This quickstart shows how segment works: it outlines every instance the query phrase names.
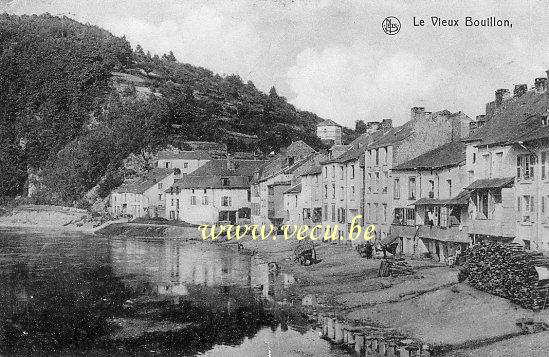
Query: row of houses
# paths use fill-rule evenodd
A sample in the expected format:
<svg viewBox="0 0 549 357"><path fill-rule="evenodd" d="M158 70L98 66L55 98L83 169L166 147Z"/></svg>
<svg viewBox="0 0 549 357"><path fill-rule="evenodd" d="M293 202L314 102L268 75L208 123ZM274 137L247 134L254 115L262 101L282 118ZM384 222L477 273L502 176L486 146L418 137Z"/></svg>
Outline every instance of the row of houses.
<svg viewBox="0 0 549 357"><path fill-rule="evenodd" d="M446 110L431 113L420 107L412 107L409 120L396 128L388 118L376 124L377 131L369 130L348 145L341 145L341 127L331 120L320 123L317 132L323 141L333 143L329 151L318 152L302 141L297 141L267 160L213 159L202 151L159 155L158 167L140 181L124 185L112 193L111 202L114 214L155 215L197 223L228 221L235 223L317 225L332 228L331 233L345 241L354 218L360 216L359 225L376 225L375 239L378 243L398 241L401 254L428 255L440 261L450 261L469 244L483 240L516 241L531 249L549 252L549 138L547 77L536 79L532 89L523 84L515 86L512 96L509 90L500 89L495 92L495 99L486 105L486 114L477 116L475 120L460 112L452 113ZM159 181L163 171L167 176Z"/></svg>

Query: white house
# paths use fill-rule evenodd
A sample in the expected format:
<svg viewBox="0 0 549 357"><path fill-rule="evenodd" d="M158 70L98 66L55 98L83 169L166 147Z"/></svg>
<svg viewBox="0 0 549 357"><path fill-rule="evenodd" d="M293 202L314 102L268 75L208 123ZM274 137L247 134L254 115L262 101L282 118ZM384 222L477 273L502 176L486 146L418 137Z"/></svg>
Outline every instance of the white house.
<svg viewBox="0 0 549 357"><path fill-rule="evenodd" d="M212 160L191 174L183 175L166 191L167 218L174 220L180 220L195 224L211 224L221 221L228 221L232 223L248 223L251 215L251 193L250 180L254 172L266 162L258 160L234 160Z"/></svg>
<svg viewBox="0 0 549 357"><path fill-rule="evenodd" d="M165 195L164 191L174 183L174 169L154 168L142 177L125 183L113 190L110 196L110 206L111 214L116 217L123 216L128 216L132 218L145 217L165 217Z"/></svg>
<svg viewBox="0 0 549 357"><path fill-rule="evenodd" d="M194 171L211 160L212 159L209 153L201 150L191 151L175 151L166 150L158 152L157 156L157 167L164 168L179 169L183 175Z"/></svg>

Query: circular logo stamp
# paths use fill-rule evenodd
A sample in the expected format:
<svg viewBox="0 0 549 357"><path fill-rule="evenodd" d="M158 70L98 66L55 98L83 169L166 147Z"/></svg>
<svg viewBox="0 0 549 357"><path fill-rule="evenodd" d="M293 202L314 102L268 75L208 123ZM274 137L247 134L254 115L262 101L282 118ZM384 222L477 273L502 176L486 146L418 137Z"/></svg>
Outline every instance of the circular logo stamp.
<svg viewBox="0 0 549 357"><path fill-rule="evenodd" d="M385 33L389 35L395 35L399 32L401 28L401 24L398 18L397 18L393 16L389 16L384 19L382 23L382 28Z"/></svg>

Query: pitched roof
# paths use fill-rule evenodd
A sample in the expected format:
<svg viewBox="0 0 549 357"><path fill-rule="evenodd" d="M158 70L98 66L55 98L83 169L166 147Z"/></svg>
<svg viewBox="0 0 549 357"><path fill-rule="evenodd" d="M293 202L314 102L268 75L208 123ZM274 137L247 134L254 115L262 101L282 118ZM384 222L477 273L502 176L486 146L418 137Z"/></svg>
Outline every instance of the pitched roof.
<svg viewBox="0 0 549 357"><path fill-rule="evenodd" d="M158 152L157 156L158 160L178 160L176 159L183 160L210 160L211 158L210 154L203 150L189 151L174 151L164 150L159 152Z"/></svg>
<svg viewBox="0 0 549 357"><path fill-rule="evenodd" d="M174 172L173 169L161 168L154 168L146 173L145 175L133 181L123 183L120 187L116 188L113 192L120 193L135 193L139 194L143 193L150 188L155 185L160 181L168 176Z"/></svg>
<svg viewBox="0 0 549 357"><path fill-rule="evenodd" d="M328 119L325 120L317 124L317 126L336 126L340 127L342 126L332 120Z"/></svg>
<svg viewBox="0 0 549 357"><path fill-rule="evenodd" d="M227 159L216 159L208 162L189 174L193 176L252 176L255 171L265 164L265 161L261 160L243 160L233 159L232 162L235 168L230 170Z"/></svg>
<svg viewBox="0 0 549 357"><path fill-rule="evenodd" d="M425 153L419 156L401 164L392 169L395 170L404 170L427 169L434 169L457 166L461 163L465 161L465 149L466 145L460 141L454 141L446 144Z"/></svg>
<svg viewBox="0 0 549 357"><path fill-rule="evenodd" d="M486 124L463 140L467 142L472 142L476 145L510 144L519 141L525 141L534 138L549 137L549 130L542 128L541 123L540 115L547 115L548 105L548 98L547 93L538 93L533 89L520 96L515 96L503 101L501 105L495 109L491 115L486 117Z"/></svg>
<svg viewBox="0 0 549 357"><path fill-rule="evenodd" d="M467 190L483 189L488 188L492 188L511 187L514 183L514 177L506 177L504 178L482 179L475 181L465 188Z"/></svg>
<svg viewBox="0 0 549 357"><path fill-rule="evenodd" d="M175 180L174 184L165 192L170 192L174 189L205 189L209 188L238 189L246 189L250 187L250 181L248 176L232 176L227 179L229 180L222 180L220 176L215 175L207 176L194 176L190 174L183 175L180 179Z"/></svg>
<svg viewBox="0 0 549 357"><path fill-rule="evenodd" d="M426 198L422 198L412 204L415 205L467 205L470 195L469 191L464 190L460 192L457 196L450 199L442 199Z"/></svg>
<svg viewBox="0 0 549 357"><path fill-rule="evenodd" d="M401 141L405 139L411 135L413 131L413 121L409 121L404 124L398 127L393 128L390 130L384 133L375 140L369 147L369 148L373 149L386 146L392 145Z"/></svg>
<svg viewBox="0 0 549 357"><path fill-rule="evenodd" d="M295 170L306 162L310 158L317 152L301 140L298 141L294 142L284 150L283 150L268 161L262 168L259 181L264 181L282 173L288 173L299 174L300 172ZM288 167L288 158L294 157L294 163Z"/></svg>
<svg viewBox="0 0 549 357"><path fill-rule="evenodd" d="M302 187L301 183L299 184L298 184L285 191L284 194L288 193L289 194L301 193Z"/></svg>
<svg viewBox="0 0 549 357"><path fill-rule="evenodd" d="M337 157L330 160L323 162L326 163L333 163L331 162L343 163L354 160L359 159L361 155L365 152L366 148L378 138L381 136L381 132L378 131L371 134L365 133L360 136L348 145L349 149L342 154Z"/></svg>

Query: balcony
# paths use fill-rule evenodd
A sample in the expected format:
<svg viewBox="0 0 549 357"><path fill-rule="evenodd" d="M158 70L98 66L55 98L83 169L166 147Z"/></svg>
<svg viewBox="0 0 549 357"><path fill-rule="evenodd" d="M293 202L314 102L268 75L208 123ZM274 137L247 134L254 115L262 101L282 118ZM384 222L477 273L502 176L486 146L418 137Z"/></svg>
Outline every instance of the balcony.
<svg viewBox="0 0 549 357"><path fill-rule="evenodd" d="M424 225L420 225L417 234L417 238L430 239L448 242L456 242L469 243L470 241L466 227L464 227L460 230L459 226L445 227ZM400 237L412 238L416 236L417 226L407 226L391 225L391 232Z"/></svg>

